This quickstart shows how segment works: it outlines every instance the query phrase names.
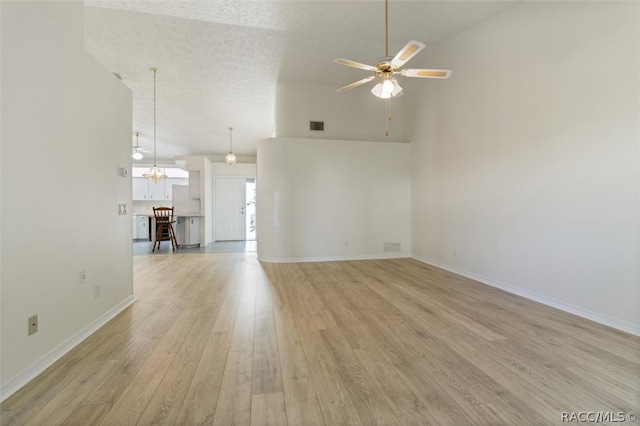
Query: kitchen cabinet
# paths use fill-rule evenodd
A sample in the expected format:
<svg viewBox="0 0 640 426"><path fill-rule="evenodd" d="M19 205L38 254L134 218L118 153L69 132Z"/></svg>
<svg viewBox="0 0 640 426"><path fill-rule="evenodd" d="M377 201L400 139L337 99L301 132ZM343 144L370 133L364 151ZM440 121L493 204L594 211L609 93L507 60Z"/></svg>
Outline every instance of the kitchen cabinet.
<svg viewBox="0 0 640 426"><path fill-rule="evenodd" d="M161 200L165 200L165 180L162 180L156 183L148 180L148 194L149 196L148 200L154 201Z"/></svg>
<svg viewBox="0 0 640 426"><path fill-rule="evenodd" d="M177 242L180 247L187 246L200 246L200 217L196 216L179 216L177 219L176 229L175 227Z"/></svg>
<svg viewBox="0 0 640 426"><path fill-rule="evenodd" d="M132 200L153 201L168 201L172 200L172 189L174 184L184 185L188 184L189 180L185 178L168 178L155 183L145 178L132 178Z"/></svg>
<svg viewBox="0 0 640 426"><path fill-rule="evenodd" d="M139 215L133 215L133 240L149 240L149 220L147 216Z"/></svg>
<svg viewBox="0 0 640 426"><path fill-rule="evenodd" d="M144 178L132 178L132 200L148 200L148 180Z"/></svg>
<svg viewBox="0 0 640 426"><path fill-rule="evenodd" d="M155 184L148 179L140 177L141 178L132 178L132 199L135 200L149 201L158 200L164 200L165 194L164 188L165 184L163 180Z"/></svg>

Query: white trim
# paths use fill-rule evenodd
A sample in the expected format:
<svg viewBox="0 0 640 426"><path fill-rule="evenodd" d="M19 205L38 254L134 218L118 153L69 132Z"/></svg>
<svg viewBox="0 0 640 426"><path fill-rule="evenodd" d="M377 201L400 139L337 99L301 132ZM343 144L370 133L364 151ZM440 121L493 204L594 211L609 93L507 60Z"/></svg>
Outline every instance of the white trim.
<svg viewBox="0 0 640 426"><path fill-rule="evenodd" d="M543 304L611 327L640 337L640 326L599 313L552 298L501 282L490 279L434 260L413 255L412 258L426 264L434 266L508 292Z"/></svg>
<svg viewBox="0 0 640 426"><path fill-rule="evenodd" d="M34 362L21 372L0 386L0 402L2 402L39 375L50 366L120 313L135 302L135 298L131 295L108 311L91 323Z"/></svg>
<svg viewBox="0 0 640 426"><path fill-rule="evenodd" d="M344 256L316 257L290 258L268 258L257 256L259 261L270 263L292 263L315 262L341 261L360 260L375 260L386 259L407 258L412 257L407 253L398 252L393 254L388 253L375 255L366 255Z"/></svg>

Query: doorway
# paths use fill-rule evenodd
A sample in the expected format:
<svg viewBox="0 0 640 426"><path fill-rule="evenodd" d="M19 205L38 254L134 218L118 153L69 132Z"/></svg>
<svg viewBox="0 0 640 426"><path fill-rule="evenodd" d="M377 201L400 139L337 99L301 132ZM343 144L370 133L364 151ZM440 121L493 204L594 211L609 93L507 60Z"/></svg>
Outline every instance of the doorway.
<svg viewBox="0 0 640 426"><path fill-rule="evenodd" d="M256 237L256 201L255 178L237 177L215 177L215 241L240 241L251 240L255 241Z"/></svg>

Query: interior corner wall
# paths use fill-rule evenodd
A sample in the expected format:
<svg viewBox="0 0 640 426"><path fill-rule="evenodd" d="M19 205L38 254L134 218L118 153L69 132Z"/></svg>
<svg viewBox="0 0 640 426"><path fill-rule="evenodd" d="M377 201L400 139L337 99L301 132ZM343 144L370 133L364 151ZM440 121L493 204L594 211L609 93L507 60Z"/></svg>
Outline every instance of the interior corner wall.
<svg viewBox="0 0 640 426"><path fill-rule="evenodd" d="M260 260L273 262L337 260L407 256L410 245L410 144L371 142L282 138L258 141L257 184L257 232L258 254ZM398 243L391 251L384 251L384 243Z"/></svg>
<svg viewBox="0 0 640 426"><path fill-rule="evenodd" d="M395 142L403 141L403 97L391 100L392 120L387 123L387 102L372 95L369 90L374 85L358 87L345 92L338 92L336 86L293 82L279 82L276 89L275 130L275 137L285 138L349 140ZM310 131L310 121L324 121L324 131ZM388 124L389 136L385 135Z"/></svg>
<svg viewBox="0 0 640 426"><path fill-rule="evenodd" d="M96 328L132 302L132 280L131 215L118 215L118 204L125 204L131 211L131 179L121 176L121 167L131 167L132 104L130 91L83 49L82 39L82 16L83 6L81 2L1 2L2 156L1 160L2 202L1 326L2 332L0 386L0 396L4 399L48 366ZM28 317L38 314L39 332L28 337ZM86 283L81 283L80 270L86 270ZM99 286L99 297L94 287Z"/></svg>
<svg viewBox="0 0 640 426"><path fill-rule="evenodd" d="M415 257L508 290L633 333L640 334L640 176L639 169L640 65L640 5L636 2L523 2L507 11L445 41L431 51L438 63L454 71L451 80L432 82L407 104L418 111L409 132L412 148L412 252Z"/></svg>

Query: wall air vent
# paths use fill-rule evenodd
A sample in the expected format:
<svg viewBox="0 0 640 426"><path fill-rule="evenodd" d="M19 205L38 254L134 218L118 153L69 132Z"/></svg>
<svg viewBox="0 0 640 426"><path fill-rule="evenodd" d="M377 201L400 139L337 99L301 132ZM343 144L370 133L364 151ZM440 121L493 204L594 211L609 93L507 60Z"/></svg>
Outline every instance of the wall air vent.
<svg viewBox="0 0 640 426"><path fill-rule="evenodd" d="M324 131L324 122L322 121L310 121L310 125L309 127L310 131Z"/></svg>

